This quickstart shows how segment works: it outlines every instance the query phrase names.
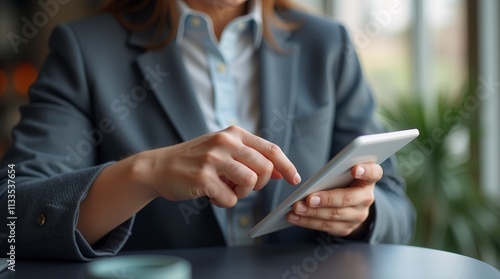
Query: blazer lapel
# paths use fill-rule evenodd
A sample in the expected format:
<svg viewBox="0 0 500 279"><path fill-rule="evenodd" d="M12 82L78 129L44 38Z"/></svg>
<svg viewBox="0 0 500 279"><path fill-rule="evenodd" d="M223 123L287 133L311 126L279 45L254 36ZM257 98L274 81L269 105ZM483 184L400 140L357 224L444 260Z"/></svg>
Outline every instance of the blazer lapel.
<svg viewBox="0 0 500 279"><path fill-rule="evenodd" d="M300 54L300 49L298 45L285 42L288 36L288 32L281 30L275 29L274 33L276 41L283 50L277 50L264 40L259 52L260 84L260 106L261 114L260 127L260 136L278 145L287 154L289 150L293 132L294 116L297 96L296 87L296 83L298 79L298 66ZM284 180L276 181L276 185L270 185L262 190L261 201L258 203L262 206L260 214L266 214L271 210L278 205Z"/></svg>
<svg viewBox="0 0 500 279"><path fill-rule="evenodd" d="M285 53L279 53L266 43L261 48L259 55L260 63L260 107L261 113L260 128L260 136L269 140L280 146L287 153L290 144L296 100L296 86L299 55L299 47L294 47Z"/></svg>
<svg viewBox="0 0 500 279"><path fill-rule="evenodd" d="M182 140L187 141L209 132L206 122L199 106L199 104L190 85L191 84L181 59L181 54L175 43L169 43L165 48L157 51L148 51L139 56L137 60L138 65L146 80L154 81L147 76L151 74L152 69L156 70L159 66L159 71L164 72L165 79L156 83L156 88L153 84L149 84L159 103L177 130ZM223 235L227 242L226 230L224 228L226 224L226 213L225 209L210 205Z"/></svg>
<svg viewBox="0 0 500 279"><path fill-rule="evenodd" d="M149 86L166 114L172 122L183 141L189 140L209 132L204 118L195 95L190 85L191 82L186 72L182 61L181 54L176 44L173 42L161 49L152 51L146 51L137 57L137 64L144 77L144 81L149 83Z"/></svg>

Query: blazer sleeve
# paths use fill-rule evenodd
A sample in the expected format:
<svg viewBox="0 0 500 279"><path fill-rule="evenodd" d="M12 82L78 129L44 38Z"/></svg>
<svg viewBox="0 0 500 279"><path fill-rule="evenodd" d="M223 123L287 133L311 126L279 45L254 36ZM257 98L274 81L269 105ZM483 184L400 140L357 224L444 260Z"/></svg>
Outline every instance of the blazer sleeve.
<svg viewBox="0 0 500 279"><path fill-rule="evenodd" d="M129 220L111 232L98 244L91 247L76 228L80 203L85 197L95 178L111 162L99 164L97 153L98 147L81 134L85 131L91 131L97 122L92 115L92 106L89 82L86 75L85 62L76 37L69 26L61 25L55 29L50 40L51 52L29 94L30 102L21 108L21 120L12 132L13 142L0 163L0 185L7 185L7 164L15 164L15 228L15 243L9 243L5 237L10 233L5 226L0 226L0 234L3 238L0 243L2 255L6 254L11 245L15 245L15 253L18 258L39 258L89 260L96 257L113 255L122 247L130 234L133 218ZM1 186L0 191L0 208L6 209L8 200L7 187ZM6 220L7 210L0 210L0 219Z"/></svg>
<svg viewBox="0 0 500 279"><path fill-rule="evenodd" d="M334 130L332 156L340 151L340 149L358 135L384 132L383 128L377 121L375 114L375 102L371 91L364 79L355 49L350 40L344 27L340 26L340 31L343 42L340 58L338 62L334 77L336 86L336 118ZM406 196L404 179L398 173L394 156L381 164L385 173L381 180L377 182L375 189L375 202L371 209L374 217L369 234L366 240L370 242L401 243L406 243L410 241L413 235L415 219L415 211L412 204Z"/></svg>

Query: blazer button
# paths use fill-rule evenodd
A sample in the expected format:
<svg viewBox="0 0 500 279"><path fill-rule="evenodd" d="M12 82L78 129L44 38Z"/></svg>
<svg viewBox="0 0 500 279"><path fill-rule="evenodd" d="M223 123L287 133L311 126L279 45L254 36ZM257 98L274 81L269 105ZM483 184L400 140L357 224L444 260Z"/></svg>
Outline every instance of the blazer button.
<svg viewBox="0 0 500 279"><path fill-rule="evenodd" d="M239 225L244 228L248 227L250 223L250 220L248 216L243 216L239 218Z"/></svg>
<svg viewBox="0 0 500 279"><path fill-rule="evenodd" d="M38 225L39 227L40 225L40 227L44 225L46 221L46 218L44 214L40 214L36 219L36 221Z"/></svg>

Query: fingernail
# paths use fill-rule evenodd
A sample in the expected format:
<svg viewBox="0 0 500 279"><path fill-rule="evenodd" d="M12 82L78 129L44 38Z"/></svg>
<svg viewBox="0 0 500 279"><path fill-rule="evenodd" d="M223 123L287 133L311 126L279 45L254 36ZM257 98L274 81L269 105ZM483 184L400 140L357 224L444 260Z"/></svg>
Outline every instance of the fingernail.
<svg viewBox="0 0 500 279"><path fill-rule="evenodd" d="M290 214L288 219L290 220L288 221L297 222L300 218L301 217L297 215L292 213L293 214Z"/></svg>
<svg viewBox="0 0 500 279"><path fill-rule="evenodd" d="M300 173L296 173L294 177L293 181L295 184L299 184L301 182L301 178L299 174Z"/></svg>
<svg viewBox="0 0 500 279"><path fill-rule="evenodd" d="M359 167L357 168L355 173L356 177L360 177L365 173L365 169L363 167Z"/></svg>
<svg viewBox="0 0 500 279"><path fill-rule="evenodd" d="M307 207L304 204L300 203L299 203L296 208L295 212L299 213L303 213L307 211Z"/></svg>
<svg viewBox="0 0 500 279"><path fill-rule="evenodd" d="M320 204L321 200L319 196L312 196L310 199L310 205L313 206L318 206Z"/></svg>

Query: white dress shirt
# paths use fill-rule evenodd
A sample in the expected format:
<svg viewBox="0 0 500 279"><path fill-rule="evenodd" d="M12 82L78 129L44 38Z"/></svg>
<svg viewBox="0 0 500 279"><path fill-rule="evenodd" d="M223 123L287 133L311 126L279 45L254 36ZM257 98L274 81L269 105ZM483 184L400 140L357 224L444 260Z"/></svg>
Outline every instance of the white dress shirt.
<svg viewBox="0 0 500 279"><path fill-rule="evenodd" d="M191 85L195 94L210 131L219 131L231 125L237 125L252 133L257 133L259 122L257 56L256 52L262 41L262 14L260 0L249 1L249 13L233 20L225 27L218 42L214 33L212 20L207 14L193 10L183 1L177 0L180 11L179 25L176 42L180 48L185 67L191 79ZM239 200L236 206L230 209L222 209L212 205L214 211L223 211L218 220L222 227L226 241L230 246L251 244L252 240L247 236L247 232L254 223L254 210L256 193L252 192L249 196Z"/></svg>

